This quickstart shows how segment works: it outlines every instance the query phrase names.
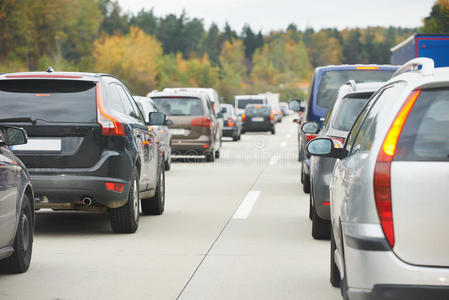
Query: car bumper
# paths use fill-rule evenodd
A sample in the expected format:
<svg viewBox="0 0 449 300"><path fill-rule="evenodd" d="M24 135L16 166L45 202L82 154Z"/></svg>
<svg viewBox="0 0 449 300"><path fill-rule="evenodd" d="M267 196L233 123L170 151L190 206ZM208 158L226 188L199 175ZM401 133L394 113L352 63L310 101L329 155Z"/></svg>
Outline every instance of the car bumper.
<svg viewBox="0 0 449 300"><path fill-rule="evenodd" d="M449 291L449 268L410 265L397 257L391 250L386 242L381 226L377 224L364 224L342 223L344 236L344 261L346 269L349 299L448 299Z"/></svg>
<svg viewBox="0 0 449 300"><path fill-rule="evenodd" d="M223 129L223 136L226 137L233 137L237 135L238 133L238 128L236 127L226 127L224 128Z"/></svg>
<svg viewBox="0 0 449 300"><path fill-rule="evenodd" d="M245 131L269 131L273 129L274 125L273 123L263 122L252 122L250 123L245 123L243 127Z"/></svg>

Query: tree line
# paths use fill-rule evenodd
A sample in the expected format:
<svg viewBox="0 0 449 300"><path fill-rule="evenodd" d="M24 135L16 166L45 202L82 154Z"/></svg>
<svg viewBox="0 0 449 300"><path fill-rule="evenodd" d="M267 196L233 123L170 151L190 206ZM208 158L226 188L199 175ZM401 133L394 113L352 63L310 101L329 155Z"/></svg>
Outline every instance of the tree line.
<svg viewBox="0 0 449 300"><path fill-rule="evenodd" d="M416 32L417 28L380 27L354 28L339 30L332 28L317 30L310 28L299 30L293 22L285 29L264 34L246 25L238 32L227 23L222 30L215 23L206 28L202 19L191 18L184 12L179 15L156 16L151 8L134 14L125 13L116 0L1 0L0 5L0 72L43 70L50 64L57 70L103 72L112 74L123 80L135 94L143 95L154 89L179 86L192 86L213 87L230 102L235 94L268 92L279 92L283 100L303 96L303 87L307 86L313 68L321 65L363 63L389 64L390 58L390 48ZM448 0L438 0L433 7L431 15L424 20L423 32L448 32L449 7Z"/></svg>

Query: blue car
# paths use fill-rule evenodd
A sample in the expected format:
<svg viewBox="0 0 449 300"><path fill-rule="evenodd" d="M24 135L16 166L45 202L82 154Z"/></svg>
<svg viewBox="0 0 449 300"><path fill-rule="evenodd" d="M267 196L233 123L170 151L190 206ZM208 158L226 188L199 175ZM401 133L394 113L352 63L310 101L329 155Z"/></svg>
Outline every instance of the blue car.
<svg viewBox="0 0 449 300"><path fill-rule="evenodd" d="M321 126L328 111L336 97L338 89L349 80L353 80L357 83L372 82L382 82L388 80L398 68L397 66L385 65L333 65L316 68L311 83L306 101L306 107L303 123L312 121L317 123ZM307 142L315 138L316 135L303 133L299 127L298 134L298 140L299 160L302 164L301 179L303 186L303 191L310 194L310 158L305 149Z"/></svg>

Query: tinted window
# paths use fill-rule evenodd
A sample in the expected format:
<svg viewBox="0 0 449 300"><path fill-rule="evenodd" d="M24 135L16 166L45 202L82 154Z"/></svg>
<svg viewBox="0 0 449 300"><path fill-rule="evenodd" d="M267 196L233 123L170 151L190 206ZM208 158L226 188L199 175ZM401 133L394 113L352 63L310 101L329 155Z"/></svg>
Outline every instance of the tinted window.
<svg viewBox="0 0 449 300"><path fill-rule="evenodd" d="M152 97L152 98L162 113L163 112L169 116L182 116L199 115L203 115L204 113L202 102L199 98L185 97Z"/></svg>
<svg viewBox="0 0 449 300"><path fill-rule="evenodd" d="M250 115L267 115L271 114L271 108L267 106L254 106L252 107L247 107L245 111L245 114Z"/></svg>
<svg viewBox="0 0 449 300"><path fill-rule="evenodd" d="M440 90L424 90L416 102L407 120L398 143L397 151L395 156L395 160L421 161L449 161L449 89Z"/></svg>
<svg viewBox="0 0 449 300"><path fill-rule="evenodd" d="M64 80L2 80L0 83L0 118L27 117L32 117L49 122L62 122L66 123L85 122L96 122L97 117L96 100L96 83L84 81Z"/></svg>
<svg viewBox="0 0 449 300"><path fill-rule="evenodd" d="M126 114L125 109L123 106L122 100L118 91L115 85L107 85L105 91L105 102L108 108L118 112Z"/></svg>
<svg viewBox="0 0 449 300"><path fill-rule="evenodd" d="M357 83L372 82L380 82L387 81L392 75L394 71L366 70L338 70L334 71L327 71L322 74L318 95L318 100L317 104L322 107L329 108L332 101L341 86L345 83L350 80L356 80Z"/></svg>
<svg viewBox="0 0 449 300"><path fill-rule="evenodd" d="M335 117L333 119L332 128L343 131L349 131L363 107L369 98L373 94L365 94L361 95L350 95L343 98L341 103L337 109L335 113Z"/></svg>
<svg viewBox="0 0 449 300"><path fill-rule="evenodd" d="M264 100L262 99L238 99L237 104L238 102L238 106L236 106L240 109L244 109L248 104L264 104Z"/></svg>

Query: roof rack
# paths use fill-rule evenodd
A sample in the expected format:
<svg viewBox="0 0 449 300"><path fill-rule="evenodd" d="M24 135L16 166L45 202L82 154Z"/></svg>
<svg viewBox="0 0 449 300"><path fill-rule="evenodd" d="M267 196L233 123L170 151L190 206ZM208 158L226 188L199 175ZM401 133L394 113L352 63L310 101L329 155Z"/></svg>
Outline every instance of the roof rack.
<svg viewBox="0 0 449 300"><path fill-rule="evenodd" d="M399 68L392 76L392 78L408 72L419 72L424 75L432 75L435 68L435 65L433 59L428 58L424 57L419 57L421 58L416 58L409 61Z"/></svg>

